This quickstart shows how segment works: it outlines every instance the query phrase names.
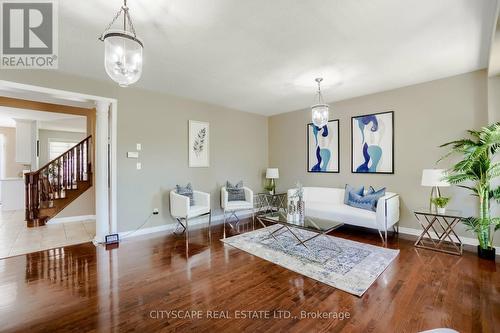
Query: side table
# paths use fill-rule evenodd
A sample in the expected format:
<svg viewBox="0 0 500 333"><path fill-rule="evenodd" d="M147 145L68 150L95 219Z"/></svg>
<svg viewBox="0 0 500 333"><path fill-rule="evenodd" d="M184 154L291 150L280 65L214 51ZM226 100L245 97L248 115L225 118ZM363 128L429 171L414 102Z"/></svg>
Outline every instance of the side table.
<svg viewBox="0 0 500 333"><path fill-rule="evenodd" d="M277 193L273 194L262 192L264 193L259 193L255 195L254 200L255 206L255 210L256 214L260 214L283 210L286 211L287 206L287 193Z"/></svg>
<svg viewBox="0 0 500 333"><path fill-rule="evenodd" d="M454 228L463 217L460 211L446 210L445 214L440 214L435 211L431 211L427 208L414 209L414 213L416 218L423 230L414 245L415 247L434 250L437 251L457 255L462 255L463 251L463 244L459 236L455 233Z"/></svg>

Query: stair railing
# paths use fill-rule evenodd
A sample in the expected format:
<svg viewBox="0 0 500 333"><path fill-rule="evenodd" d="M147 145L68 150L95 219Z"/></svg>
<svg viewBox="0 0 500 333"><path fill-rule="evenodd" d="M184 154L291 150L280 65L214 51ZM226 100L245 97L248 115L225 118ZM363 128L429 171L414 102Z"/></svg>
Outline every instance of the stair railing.
<svg viewBox="0 0 500 333"><path fill-rule="evenodd" d="M75 189L79 181L88 181L92 182L92 173L90 155L91 136L89 136L38 170L25 175L25 203L26 201L25 216L27 222L34 221L40 219L39 212L41 208L50 208L53 204L53 200L58 199L65 198L67 190Z"/></svg>

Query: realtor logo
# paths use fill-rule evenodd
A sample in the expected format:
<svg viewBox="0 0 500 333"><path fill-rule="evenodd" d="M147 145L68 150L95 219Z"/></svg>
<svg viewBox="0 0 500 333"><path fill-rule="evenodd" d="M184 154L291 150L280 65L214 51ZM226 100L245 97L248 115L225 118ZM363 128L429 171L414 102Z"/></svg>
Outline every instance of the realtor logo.
<svg viewBox="0 0 500 333"><path fill-rule="evenodd" d="M31 0L27 1L19 0L1 0L1 26L2 30L1 37L1 59L0 68L25 69L57 69L58 65L57 46L57 33L58 29L57 10L57 3L53 0Z"/></svg>

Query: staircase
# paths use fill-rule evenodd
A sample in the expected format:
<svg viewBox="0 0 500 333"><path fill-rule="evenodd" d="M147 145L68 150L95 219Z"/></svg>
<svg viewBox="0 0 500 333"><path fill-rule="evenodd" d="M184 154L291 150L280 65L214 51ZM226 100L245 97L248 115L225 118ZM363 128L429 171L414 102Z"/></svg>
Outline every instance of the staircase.
<svg viewBox="0 0 500 333"><path fill-rule="evenodd" d="M35 172L31 172L25 176L25 182L26 188L25 192L26 200L25 218L29 227L45 225L47 221L51 219L92 186L92 172L90 158L91 151L90 147L91 141L91 135L73 147Z"/></svg>

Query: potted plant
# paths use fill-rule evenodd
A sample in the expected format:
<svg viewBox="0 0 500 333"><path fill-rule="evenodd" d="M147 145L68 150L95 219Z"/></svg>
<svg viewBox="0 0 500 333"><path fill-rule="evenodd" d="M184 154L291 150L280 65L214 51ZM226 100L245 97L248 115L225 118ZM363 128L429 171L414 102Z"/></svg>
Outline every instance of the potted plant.
<svg viewBox="0 0 500 333"><path fill-rule="evenodd" d="M445 214L446 210L446 207L449 202L451 198L447 197L436 197L438 198L434 198L430 201L437 207L437 213L443 215L441 214Z"/></svg>
<svg viewBox="0 0 500 333"><path fill-rule="evenodd" d="M490 206L493 201L500 202L500 186L493 189L491 187L493 180L500 176L500 162L494 162L493 158L500 149L500 122L496 122L478 131L474 130L468 130L469 137L464 138L441 145L441 147L451 147L451 149L441 160L453 154L461 156L461 160L450 168L446 177L449 183L454 184L467 184L458 186L472 191L472 195L478 197L479 211L479 217L468 217L461 220L469 230L475 233L479 241L478 252L480 258L495 259L495 249L493 246L493 237L496 230L500 229L500 218L490 216Z"/></svg>
<svg viewBox="0 0 500 333"><path fill-rule="evenodd" d="M275 186L272 182L268 182L264 187L265 190L269 192L268 193L272 195L274 194Z"/></svg>

